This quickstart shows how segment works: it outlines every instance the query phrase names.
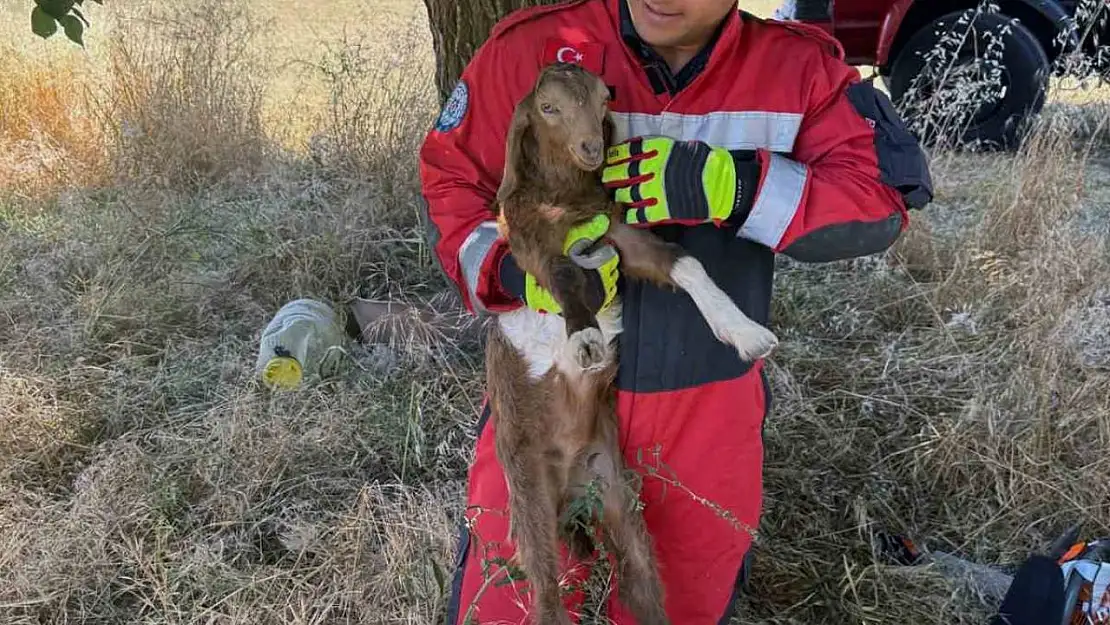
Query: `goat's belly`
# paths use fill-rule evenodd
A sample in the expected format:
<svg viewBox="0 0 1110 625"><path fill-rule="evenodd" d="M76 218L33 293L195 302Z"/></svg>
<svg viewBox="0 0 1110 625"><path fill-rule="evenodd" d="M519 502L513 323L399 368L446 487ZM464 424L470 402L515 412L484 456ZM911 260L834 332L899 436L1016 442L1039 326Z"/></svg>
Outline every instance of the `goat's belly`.
<svg viewBox="0 0 1110 625"><path fill-rule="evenodd" d="M561 351L567 343L565 320L559 315L540 313L528 307L522 307L513 311L499 314L497 322L501 330L509 341L528 364L530 378L535 379L541 377L554 366ZM615 301L611 306L597 315L598 324L606 342L610 343L622 332L621 319L621 306L619 301Z"/></svg>

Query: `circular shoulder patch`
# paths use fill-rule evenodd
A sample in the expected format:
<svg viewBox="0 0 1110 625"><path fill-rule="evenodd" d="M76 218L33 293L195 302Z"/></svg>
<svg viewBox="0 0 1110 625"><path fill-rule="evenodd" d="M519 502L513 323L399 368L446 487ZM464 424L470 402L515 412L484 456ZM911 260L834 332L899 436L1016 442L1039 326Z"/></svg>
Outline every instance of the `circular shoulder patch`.
<svg viewBox="0 0 1110 625"><path fill-rule="evenodd" d="M436 129L441 132L453 130L459 126L466 112L468 104L468 88L465 82L460 79L448 100L446 102L436 122Z"/></svg>

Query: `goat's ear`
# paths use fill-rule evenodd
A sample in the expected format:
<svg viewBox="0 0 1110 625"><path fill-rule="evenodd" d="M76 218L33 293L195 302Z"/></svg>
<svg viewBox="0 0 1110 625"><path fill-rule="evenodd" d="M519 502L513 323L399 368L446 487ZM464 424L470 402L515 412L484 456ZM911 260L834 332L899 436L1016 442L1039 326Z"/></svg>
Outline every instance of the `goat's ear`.
<svg viewBox="0 0 1110 625"><path fill-rule="evenodd" d="M523 142L530 123L528 112L532 97L527 97L516 106L506 137L506 152L502 179L497 194L497 199L499 203L516 190L519 180L519 168L523 165L522 160L524 147Z"/></svg>

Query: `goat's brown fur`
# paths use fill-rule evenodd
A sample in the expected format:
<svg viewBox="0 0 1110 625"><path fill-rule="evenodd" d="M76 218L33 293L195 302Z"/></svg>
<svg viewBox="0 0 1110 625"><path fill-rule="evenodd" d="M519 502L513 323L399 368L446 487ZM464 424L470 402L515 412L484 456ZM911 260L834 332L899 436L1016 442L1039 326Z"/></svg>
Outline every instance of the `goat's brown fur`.
<svg viewBox="0 0 1110 625"><path fill-rule="evenodd" d="M529 377L529 365L498 324L494 323L487 347L487 382L496 431L496 453L506 473L510 496L510 530L520 564L532 587L536 625L569 624L558 589L559 520L575 497L584 494L589 483L598 478L603 505L602 542L617 560L618 596L642 625L668 624L650 539L634 505L635 494L622 483L624 465L618 443L615 402L616 346L599 341L570 341L573 363L553 366L536 380ZM552 293L561 306L568 339L597 333L600 302L589 297L587 272L563 255L563 242L570 228L601 213L609 213L611 225L606 238L620 251L622 275L680 289L671 271L685 254L684 249L624 223L622 206L611 199L598 174L611 134L607 111L608 89L598 77L575 65L555 64L543 68L533 88L516 106L507 137L505 170L498 194L500 232L506 237L516 263ZM567 537L573 550L581 557L593 544L583 533ZM738 340L734 332L722 340Z"/></svg>

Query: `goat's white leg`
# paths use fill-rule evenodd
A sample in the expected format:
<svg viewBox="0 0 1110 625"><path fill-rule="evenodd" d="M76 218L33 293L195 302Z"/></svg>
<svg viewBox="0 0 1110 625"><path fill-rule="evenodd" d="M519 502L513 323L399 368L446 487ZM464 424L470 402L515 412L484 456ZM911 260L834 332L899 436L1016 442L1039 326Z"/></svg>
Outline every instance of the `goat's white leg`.
<svg viewBox="0 0 1110 625"><path fill-rule="evenodd" d="M669 275L675 283L688 293L714 333L720 340L735 347L741 358L749 361L765 357L777 346L778 339L772 332L750 319L710 278L699 261L691 256L685 255L676 260Z"/></svg>

